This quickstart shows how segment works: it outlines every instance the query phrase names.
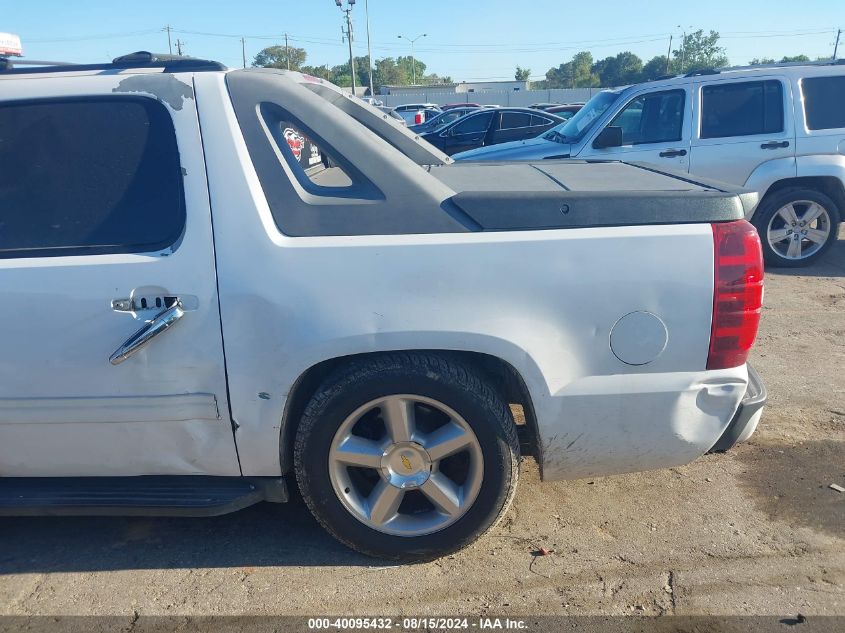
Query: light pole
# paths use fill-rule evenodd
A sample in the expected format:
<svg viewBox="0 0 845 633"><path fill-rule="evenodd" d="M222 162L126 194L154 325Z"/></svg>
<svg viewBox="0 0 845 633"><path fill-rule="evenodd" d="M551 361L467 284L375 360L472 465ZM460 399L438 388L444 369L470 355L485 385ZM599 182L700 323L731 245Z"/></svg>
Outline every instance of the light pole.
<svg viewBox="0 0 845 633"><path fill-rule="evenodd" d="M349 47L350 70L351 80L351 87L352 95L355 96L356 89L354 60L352 43L353 41L353 30L351 16L352 7L354 6L356 0L347 0L347 8L343 9L343 0L335 0L336 6L338 6L345 15L346 23L346 30L345 34Z"/></svg>
<svg viewBox="0 0 845 633"><path fill-rule="evenodd" d="M367 33L368 63L369 88L371 97L375 97L373 81L373 64L371 48L369 11L368 8L368 0L365 0L365 9Z"/></svg>
<svg viewBox="0 0 845 633"><path fill-rule="evenodd" d="M404 39L410 42L411 46L412 69L413 77L413 84L416 85L416 66L415 61L414 46L415 42L424 37L427 37L427 34L423 33L414 38L410 38L406 36L402 35L397 36L400 39Z"/></svg>
<svg viewBox="0 0 845 633"><path fill-rule="evenodd" d="M681 44L681 50L680 48L681 56L679 72L684 75L684 68L686 60L686 41L687 31L688 30L684 29ZM684 27L681 25L677 25L678 30ZM691 24L686 28L690 29L694 28Z"/></svg>

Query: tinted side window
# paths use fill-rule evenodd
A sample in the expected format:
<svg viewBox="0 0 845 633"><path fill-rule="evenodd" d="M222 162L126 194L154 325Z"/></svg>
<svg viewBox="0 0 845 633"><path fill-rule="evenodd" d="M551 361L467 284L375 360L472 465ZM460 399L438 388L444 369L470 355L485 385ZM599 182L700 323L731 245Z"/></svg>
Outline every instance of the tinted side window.
<svg viewBox="0 0 845 633"><path fill-rule="evenodd" d="M533 115L531 123L532 126L544 126L549 125L553 123L551 119L537 115Z"/></svg>
<svg viewBox="0 0 845 633"><path fill-rule="evenodd" d="M623 145L632 145L681 141L682 135L685 101L685 90L674 90L641 95L630 102L614 119L610 125L623 128Z"/></svg>
<svg viewBox="0 0 845 633"><path fill-rule="evenodd" d="M505 112L501 114L500 130L505 130L518 128L529 127L531 122L531 115L527 113L513 112Z"/></svg>
<svg viewBox="0 0 845 633"><path fill-rule="evenodd" d="M815 130L845 128L845 76L837 76L835 77L823 77L807 78L802 80L802 89L804 98L805 116L808 129Z"/></svg>
<svg viewBox="0 0 845 633"><path fill-rule="evenodd" d="M784 130L783 93L781 81L769 80L767 81L747 82L705 86L702 91L702 105L701 138L717 138L775 133Z"/></svg>
<svg viewBox="0 0 845 633"><path fill-rule="evenodd" d="M489 112L470 116L455 125L452 132L457 135L462 134L476 133L485 131L489 128L493 113Z"/></svg>
<svg viewBox="0 0 845 633"><path fill-rule="evenodd" d="M186 221L179 155L172 121L165 107L152 99L113 97L0 103L0 257L21 257L153 251L169 247L179 239Z"/></svg>

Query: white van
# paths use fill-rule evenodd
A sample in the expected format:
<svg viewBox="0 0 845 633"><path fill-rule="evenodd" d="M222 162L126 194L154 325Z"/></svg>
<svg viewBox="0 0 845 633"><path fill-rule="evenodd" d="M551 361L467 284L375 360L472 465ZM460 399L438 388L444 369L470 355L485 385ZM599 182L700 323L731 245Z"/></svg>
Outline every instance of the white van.
<svg viewBox="0 0 845 633"><path fill-rule="evenodd" d="M812 64L786 64L698 72L599 93L569 121L535 139L499 145L454 155L455 160L534 160L541 158L609 159L644 162L740 185L759 192L762 198L752 220L760 232L767 261L770 265L803 266L818 258L835 240L845 209L845 66L841 61Z"/></svg>

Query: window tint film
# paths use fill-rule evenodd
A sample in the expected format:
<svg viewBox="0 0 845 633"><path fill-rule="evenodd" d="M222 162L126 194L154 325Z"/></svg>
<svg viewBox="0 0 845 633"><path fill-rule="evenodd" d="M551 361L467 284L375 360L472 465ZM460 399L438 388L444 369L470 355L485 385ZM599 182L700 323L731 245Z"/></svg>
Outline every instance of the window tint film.
<svg viewBox="0 0 845 633"><path fill-rule="evenodd" d="M465 134L483 132L489 128L493 113L489 112L470 116L456 124L455 128L453 128L455 134Z"/></svg>
<svg viewBox="0 0 845 633"><path fill-rule="evenodd" d="M702 89L702 105L701 138L717 138L766 134L780 132L784 130L783 89L779 80L720 84L707 86Z"/></svg>
<svg viewBox="0 0 845 633"><path fill-rule="evenodd" d="M685 100L685 92L681 90L645 94L634 99L615 118L609 125L621 127L623 132L623 145L632 145L681 141L682 134Z"/></svg>
<svg viewBox="0 0 845 633"><path fill-rule="evenodd" d="M500 129L503 130L530 127L531 121L531 115L527 113L513 112L504 112L501 114Z"/></svg>
<svg viewBox="0 0 845 633"><path fill-rule="evenodd" d="M14 102L0 105L0 257L12 257L156 251L170 246L180 238L185 220L182 175L173 124L165 107L150 99L124 98L85 99Z"/></svg>
<svg viewBox="0 0 845 633"><path fill-rule="evenodd" d="M802 79L802 89L804 98L805 116L808 129L815 130L845 128L845 76L838 76L834 77L819 77Z"/></svg>

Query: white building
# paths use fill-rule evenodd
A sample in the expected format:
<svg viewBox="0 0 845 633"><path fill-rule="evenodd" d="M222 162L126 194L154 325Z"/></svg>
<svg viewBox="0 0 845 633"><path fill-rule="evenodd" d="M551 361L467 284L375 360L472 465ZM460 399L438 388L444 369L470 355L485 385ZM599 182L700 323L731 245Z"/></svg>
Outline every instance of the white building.
<svg viewBox="0 0 845 633"><path fill-rule="evenodd" d="M391 86L385 85L380 87L380 95L420 96L435 90L442 93L464 94L468 93L489 92L524 91L530 90L530 81L485 81L483 82L466 82L447 84L439 84L435 86L424 86L420 85L408 86Z"/></svg>

